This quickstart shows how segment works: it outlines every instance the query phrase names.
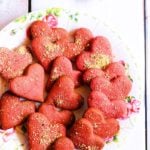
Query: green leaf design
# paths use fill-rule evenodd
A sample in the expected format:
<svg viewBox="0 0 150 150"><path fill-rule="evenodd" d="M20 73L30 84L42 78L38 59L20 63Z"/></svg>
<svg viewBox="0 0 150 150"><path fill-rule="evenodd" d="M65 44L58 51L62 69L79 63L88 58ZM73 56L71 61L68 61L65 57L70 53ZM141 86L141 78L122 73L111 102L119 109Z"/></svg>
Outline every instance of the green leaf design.
<svg viewBox="0 0 150 150"><path fill-rule="evenodd" d="M132 83L133 81L133 80L131 76L129 74L128 77L131 81Z"/></svg>
<svg viewBox="0 0 150 150"><path fill-rule="evenodd" d="M113 138L114 143L115 142L116 142L120 141L118 140L118 136L116 134Z"/></svg>
<svg viewBox="0 0 150 150"><path fill-rule="evenodd" d="M126 102L130 103L133 98L136 98L133 96L127 96L125 100L126 100Z"/></svg>
<svg viewBox="0 0 150 150"><path fill-rule="evenodd" d="M23 16L18 18L14 21L17 22L22 23L26 21L27 17L28 16Z"/></svg>
<svg viewBox="0 0 150 150"><path fill-rule="evenodd" d="M77 12L76 11L75 16L78 16L80 14Z"/></svg>
<svg viewBox="0 0 150 150"><path fill-rule="evenodd" d="M78 19L79 13L77 12L73 14L69 14L69 16L68 16L70 20L77 22L78 22ZM67 13L69 13L68 11Z"/></svg>
<svg viewBox="0 0 150 150"><path fill-rule="evenodd" d="M16 29L12 29L10 32L10 35L13 35L11 36L16 35L16 31L17 33Z"/></svg>
<svg viewBox="0 0 150 150"><path fill-rule="evenodd" d="M36 19L41 19L43 15L40 13L36 16Z"/></svg>
<svg viewBox="0 0 150 150"><path fill-rule="evenodd" d="M73 20L73 15L69 15L69 19L72 20Z"/></svg>
<svg viewBox="0 0 150 150"><path fill-rule="evenodd" d="M46 10L46 15L52 14L53 15L57 16L57 17L61 15L62 8L50 8Z"/></svg>
<svg viewBox="0 0 150 150"><path fill-rule="evenodd" d="M76 18L73 19L75 20L73 21L78 22L78 19Z"/></svg>
<svg viewBox="0 0 150 150"><path fill-rule="evenodd" d="M128 77L131 81L132 83L133 81L133 80L130 74L129 73L129 64L126 63L125 66L125 70Z"/></svg>
<svg viewBox="0 0 150 150"><path fill-rule="evenodd" d="M35 19L35 15L33 14L31 14L30 17L30 21L34 19Z"/></svg>

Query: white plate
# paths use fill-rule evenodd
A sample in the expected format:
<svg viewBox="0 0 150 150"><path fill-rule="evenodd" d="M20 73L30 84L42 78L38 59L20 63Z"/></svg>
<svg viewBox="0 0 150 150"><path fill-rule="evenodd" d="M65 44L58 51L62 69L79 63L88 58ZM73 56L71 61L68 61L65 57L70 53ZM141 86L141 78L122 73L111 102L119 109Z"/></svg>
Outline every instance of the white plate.
<svg viewBox="0 0 150 150"><path fill-rule="evenodd" d="M133 80L133 87L130 95L134 96L137 99L141 101L143 105L143 94L141 89L142 85L140 85L140 76L138 72L138 67L132 54L129 48L124 44L119 35L112 30L108 25L94 17L90 16L87 14L69 10L58 8L51 8L45 10L33 12L19 18L18 18L5 27L0 33L0 47L7 47L12 49L26 42L26 32L27 28L34 20L41 19L46 15L50 14L55 15L58 22L58 27L63 27L69 31L76 28L81 27L87 27L92 31L94 35L102 35L107 37L110 41L112 45L112 49L116 60L123 60L129 64L129 71L131 76ZM139 149L141 144L140 140L143 144L144 140L144 133L141 134L140 129L145 128L144 123L140 121L143 120L144 122L144 111L140 111L140 114L132 114L129 119L120 121L121 125L121 129L118 135L117 134L117 139L105 145L104 150L128 150L136 148L136 150L144 150L144 146L142 149ZM0 150L27 150L27 141L25 137L25 134L19 127L15 133L9 135L9 132L12 132L12 130L8 131L4 131L0 130ZM2 89L2 78L0 81L0 92Z"/></svg>

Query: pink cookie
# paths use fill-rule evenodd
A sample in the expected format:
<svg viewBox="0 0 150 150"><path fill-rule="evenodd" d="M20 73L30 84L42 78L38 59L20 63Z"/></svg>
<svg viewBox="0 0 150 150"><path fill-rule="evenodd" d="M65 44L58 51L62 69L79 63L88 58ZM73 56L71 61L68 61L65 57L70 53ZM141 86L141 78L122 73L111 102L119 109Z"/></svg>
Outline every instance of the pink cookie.
<svg viewBox="0 0 150 150"><path fill-rule="evenodd" d="M127 116L127 104L126 102L122 100L118 100L110 101L106 95L99 91L92 91L89 96L88 99L88 106L91 107L97 108L101 111L102 111L106 118L126 118Z"/></svg>
<svg viewBox="0 0 150 150"><path fill-rule="evenodd" d="M109 42L105 37L99 36L97 37L96 37L92 40L91 45L91 46L90 50L86 51L87 52L83 52L77 57L76 64L78 69L82 71L92 68L96 68L100 69L104 67L110 63L112 59L112 56L111 47Z"/></svg>

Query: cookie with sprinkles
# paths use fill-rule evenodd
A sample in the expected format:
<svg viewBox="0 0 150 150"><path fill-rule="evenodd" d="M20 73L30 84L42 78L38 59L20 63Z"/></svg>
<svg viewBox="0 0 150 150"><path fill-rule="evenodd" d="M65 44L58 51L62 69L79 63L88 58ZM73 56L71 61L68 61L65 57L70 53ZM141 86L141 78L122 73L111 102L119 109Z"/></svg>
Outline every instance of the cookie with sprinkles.
<svg viewBox="0 0 150 150"><path fill-rule="evenodd" d="M28 65L32 63L32 58L31 54L30 54L25 46L22 46L18 48L14 51L12 51L7 48L0 48L0 73L2 76L4 78L8 80L14 78L23 74L24 70Z"/></svg>
<svg viewBox="0 0 150 150"><path fill-rule="evenodd" d="M19 125L31 114L35 112L35 104L33 102L25 100L23 101L21 101L19 97L13 95L13 94L6 92L8 93L3 94L3 95L0 100L0 121L2 129L7 129L15 127L18 125Z"/></svg>
<svg viewBox="0 0 150 150"><path fill-rule="evenodd" d="M106 78L101 77L97 77L91 80L90 87L93 91L96 90L101 92L105 94L111 101L114 100L125 100L125 99L129 94L132 88L132 81L127 77L129 76L122 75L124 76L119 76L111 80L110 80Z"/></svg>
<svg viewBox="0 0 150 150"><path fill-rule="evenodd" d="M31 51L38 60L42 66L43 66L46 71L49 71L50 69L51 62L57 57L60 56L64 55L63 54L63 48L58 45L57 43L53 43L49 37L47 36L43 36L35 38L34 38L31 43L32 48Z"/></svg>
<svg viewBox="0 0 150 150"><path fill-rule="evenodd" d="M30 115L27 122L27 129L29 145L29 149L32 150L43 150L50 149L51 145L53 144L55 140L61 137L66 136L66 131L65 127L61 124L57 123L50 123L48 119L43 114L39 113L34 113Z"/></svg>
<svg viewBox="0 0 150 150"><path fill-rule="evenodd" d="M51 40L53 42L54 42L58 40L66 38L66 39L69 38L69 33L63 28L51 28L48 23L40 20L36 21L35 21L30 25L29 30L29 36L31 36L31 39L38 37L44 36L48 36Z"/></svg>
<svg viewBox="0 0 150 150"><path fill-rule="evenodd" d="M51 35L52 31L52 30L46 22L38 20L39 21L34 21L30 26L28 30L29 30L29 37L30 39L30 35L32 39L38 37L45 35L46 36L47 34L47 36Z"/></svg>
<svg viewBox="0 0 150 150"><path fill-rule="evenodd" d="M84 27L76 29L73 35L74 36L74 40L75 44L76 44L81 47L81 49L85 50L89 45L89 42L92 40L93 36L92 32L87 28L82 28Z"/></svg>
<svg viewBox="0 0 150 150"><path fill-rule="evenodd" d="M93 107L98 109L103 112L103 113L106 119L107 118L127 118L127 110L128 112L127 104L126 102L122 100L118 100L110 101L107 96L103 93L99 91L92 91L89 96L87 102L88 100L88 105L89 107Z"/></svg>
<svg viewBox="0 0 150 150"><path fill-rule="evenodd" d="M67 30L63 28L57 28L59 27L55 28L52 28L52 33L53 34L49 35L51 39L52 42L56 42L63 39L69 40L70 38L69 34Z"/></svg>
<svg viewBox="0 0 150 150"><path fill-rule="evenodd" d="M58 41L60 45L63 45L64 49L64 54L63 52L64 56L65 56L70 59L72 59L76 57L78 55L83 51L87 49L89 45L90 40L93 38L93 34L92 33L89 29L85 28L79 28L75 30L72 35L72 39L69 43L66 39L62 38L64 39L60 41Z"/></svg>
<svg viewBox="0 0 150 150"><path fill-rule="evenodd" d="M125 67L123 63L124 62L119 61L117 62L113 62L108 65L104 70L107 78L110 80L111 80L118 77L119 76L124 76L126 74L125 71Z"/></svg>
<svg viewBox="0 0 150 150"><path fill-rule="evenodd" d="M62 137L56 140L52 149L55 150L74 150L75 148L73 143L69 138L65 137Z"/></svg>
<svg viewBox="0 0 150 150"><path fill-rule="evenodd" d="M84 114L84 116L83 117L90 121L93 127L93 130L95 134L101 137L105 140L105 139L109 139L116 135L119 132L120 128L119 122L115 119L114 118L106 119L105 118L105 117L102 112L99 109L95 108L91 108L93 107L89 108L88 108Z"/></svg>
<svg viewBox="0 0 150 150"><path fill-rule="evenodd" d="M45 76L43 67L39 64L37 63L35 63L31 65L27 68L25 75L18 77L15 78L10 81L9 86L10 91L19 96L26 98L30 100L42 102L44 101L44 81Z"/></svg>
<svg viewBox="0 0 150 150"><path fill-rule="evenodd" d="M125 68L124 64L120 61L118 62L113 62L108 65L108 67L107 65L105 69L101 69L95 68L88 69L84 72L83 77L83 81L86 83L90 83L91 80L96 77L104 77L110 80L111 80L120 76L122 76L126 74L125 72Z"/></svg>
<svg viewBox="0 0 150 150"><path fill-rule="evenodd" d="M55 59L51 68L49 78L47 84L47 89L49 90L50 88L53 84L59 77L63 75L67 75L71 78L72 78L75 84L75 86L79 86L80 84L80 82L81 72L76 70L73 70L71 61L67 58L63 56L59 56L61 57L58 57Z"/></svg>
<svg viewBox="0 0 150 150"><path fill-rule="evenodd" d="M96 36L98 37L93 38L90 44L90 49L85 52L83 52L77 57L76 62L77 68L82 71L92 68L100 68L100 69L105 67L107 65L112 61L112 53L111 46L107 38L100 36Z"/></svg>
<svg viewBox="0 0 150 150"><path fill-rule="evenodd" d="M86 119L84 118L82 118L75 122L75 123L72 127L69 133L69 136L70 138L73 142L76 148L82 150L102 150L102 149L104 145L104 140L100 137L98 136L94 133L92 124Z"/></svg>
<svg viewBox="0 0 150 150"><path fill-rule="evenodd" d="M55 83L50 90L47 97L45 101L46 103L54 105L59 108L64 109L71 110L75 110L81 107L84 101L83 102L83 97L75 91L75 86L73 81L70 77L66 76L61 76Z"/></svg>
<svg viewBox="0 0 150 150"><path fill-rule="evenodd" d="M43 103L39 108L38 112L42 113L43 114L47 117L50 122L55 123L60 123L66 126L68 126L73 125L71 124L75 121L75 117L73 113L73 112L66 110L61 110L57 108L56 107L49 104Z"/></svg>
<svg viewBox="0 0 150 150"><path fill-rule="evenodd" d="M101 69L94 68L96 69L92 68L91 69L87 69L83 74L83 77L82 78L85 83L90 83L91 80L96 77L105 77L105 74L103 70Z"/></svg>

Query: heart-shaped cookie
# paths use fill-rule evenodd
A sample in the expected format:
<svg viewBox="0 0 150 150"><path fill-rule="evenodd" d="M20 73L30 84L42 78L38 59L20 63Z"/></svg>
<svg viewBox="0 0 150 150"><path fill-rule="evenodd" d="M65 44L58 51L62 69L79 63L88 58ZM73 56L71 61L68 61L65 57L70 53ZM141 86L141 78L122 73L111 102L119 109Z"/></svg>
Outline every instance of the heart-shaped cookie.
<svg viewBox="0 0 150 150"><path fill-rule="evenodd" d="M68 30L67 32L64 28L52 28L52 34L50 36L51 40L54 42L64 39L69 40L70 37L69 36Z"/></svg>
<svg viewBox="0 0 150 150"><path fill-rule="evenodd" d="M92 40L90 50L86 51L87 52L83 52L77 57L76 64L78 69L83 71L91 68L102 68L109 64L111 62L112 56L111 47L109 42L105 37L99 36L97 37L96 37Z"/></svg>
<svg viewBox="0 0 150 150"><path fill-rule="evenodd" d="M30 35L29 38L30 38L31 35L31 38L35 38L38 37L46 35L44 36L50 36L52 32L52 30L46 22L38 20L39 21L35 21L30 25L29 30L30 33L28 34Z"/></svg>
<svg viewBox="0 0 150 150"><path fill-rule="evenodd" d="M75 30L73 36L74 36L74 40L75 44L77 44L78 47L82 47L80 48L84 50L89 46L89 42L92 40L93 36L92 32L87 28L79 28Z"/></svg>
<svg viewBox="0 0 150 150"><path fill-rule="evenodd" d="M56 140L52 149L55 150L74 150L75 148L73 143L69 138L65 137L60 137L60 138Z"/></svg>
<svg viewBox="0 0 150 150"><path fill-rule="evenodd" d="M110 101L106 95L99 91L92 91L89 96L88 99L88 106L91 107L98 108L99 110L103 112L104 116L107 118L126 118L127 116L127 104L126 102L122 100L118 100Z"/></svg>
<svg viewBox="0 0 150 150"><path fill-rule="evenodd" d="M96 90L101 92L105 94L110 100L124 100L128 95L131 90L132 86L132 83L130 79L126 76L120 76L114 79L109 81L108 79L100 77L97 77L91 80L90 86L92 90Z"/></svg>
<svg viewBox="0 0 150 150"><path fill-rule="evenodd" d="M125 69L124 64L120 61L118 62L113 62L111 63L107 66L106 67L104 70L100 69L93 69L95 68L88 69L84 72L83 77L83 81L86 83L90 83L91 80L96 77L104 77L110 80L111 80L120 76L126 75L125 74Z"/></svg>
<svg viewBox="0 0 150 150"><path fill-rule="evenodd" d="M39 108L39 110L38 111L46 116L50 122L55 123L60 123L66 126L68 126L72 125L73 121L74 123L75 117L73 113L73 112L66 110L58 110L56 107L49 104L43 103Z"/></svg>
<svg viewBox="0 0 150 150"><path fill-rule="evenodd" d="M104 144L104 143L103 139L95 134L94 133L92 124L87 120L87 119L83 118L75 122L75 123L71 129L69 135L70 138L73 142L76 148L82 150L101 150L103 148Z"/></svg>
<svg viewBox="0 0 150 150"><path fill-rule="evenodd" d="M76 29L73 33L70 39L72 40L68 40L68 38L62 38L62 40L60 40L56 43L61 47L63 47L64 51L63 50L63 55L70 59L72 59L76 57L78 55L89 46L89 44L90 40L94 37L93 36L90 30L86 28L78 28L80 29Z"/></svg>
<svg viewBox="0 0 150 150"><path fill-rule="evenodd" d="M119 122L115 119L114 118L106 119L105 118L103 114L99 109L95 108L91 108L93 107L89 108L88 108L85 113L83 117L87 119L89 121L90 121L93 127L93 130L95 134L103 138L103 139L107 139L111 138L118 133L119 129L120 129Z"/></svg>
<svg viewBox="0 0 150 150"><path fill-rule="evenodd" d="M69 34L68 33L65 29L61 28L51 28L47 22L42 21L38 20L39 21L34 21L29 28L30 35L32 39L35 38L43 36L48 36L52 42L54 42L58 40L63 39L69 38Z"/></svg>
<svg viewBox="0 0 150 150"><path fill-rule="evenodd" d="M123 63L124 62L119 61L117 62L113 62L108 65L105 69L104 72L105 70L106 77L110 80L111 80L118 77L119 76L124 76L125 74L125 67Z"/></svg>
<svg viewBox="0 0 150 150"><path fill-rule="evenodd" d="M20 47L14 51L12 51L6 48L0 48L0 74L6 79L11 79L13 78L21 75L26 67L30 64L32 63L32 57L30 53L28 52L26 47L22 46Z"/></svg>
<svg viewBox="0 0 150 150"><path fill-rule="evenodd" d="M52 44L51 38L50 38L47 36L39 36L41 37L34 38L31 43L32 47L32 52L44 68L47 72L50 68L51 63L56 57L64 55L63 54L63 48L58 45L59 44L53 43Z"/></svg>
<svg viewBox="0 0 150 150"><path fill-rule="evenodd" d="M29 116L27 124L27 128L29 144L29 149L32 150L43 150L50 149L51 146L55 140L61 137L66 135L66 131L65 127L62 124L50 123L48 120L43 114L39 113L34 113Z"/></svg>
<svg viewBox="0 0 150 150"><path fill-rule="evenodd" d="M17 77L11 80L9 84L9 87L12 92L19 96L32 100L42 102L44 101L44 70L42 66L40 64L36 63L31 65L30 65L28 69L27 70L26 74L23 76Z"/></svg>
<svg viewBox="0 0 150 150"><path fill-rule="evenodd" d="M66 75L73 79L73 80L75 84L75 86L79 86L79 82L80 84L79 80L81 73L80 71L74 70L73 70L71 61L67 58L63 56L59 56L61 57L57 57L54 61L52 66L51 69L49 77L47 84L47 89L49 90L50 88L53 84L60 76L65 75Z"/></svg>
<svg viewBox="0 0 150 150"><path fill-rule="evenodd" d="M83 103L83 98L79 94L75 92L74 85L74 83L72 79L67 76L61 76L55 83L49 92L45 102L51 104L55 105L57 107L64 109L70 110L74 110L80 108Z"/></svg>
<svg viewBox="0 0 150 150"><path fill-rule="evenodd" d="M5 129L12 128L16 126L21 124L28 116L30 114L35 112L35 104L32 102L28 101L24 100L26 101L21 101L20 98L9 93L5 93L2 97L0 101L0 122L2 129Z"/></svg>

